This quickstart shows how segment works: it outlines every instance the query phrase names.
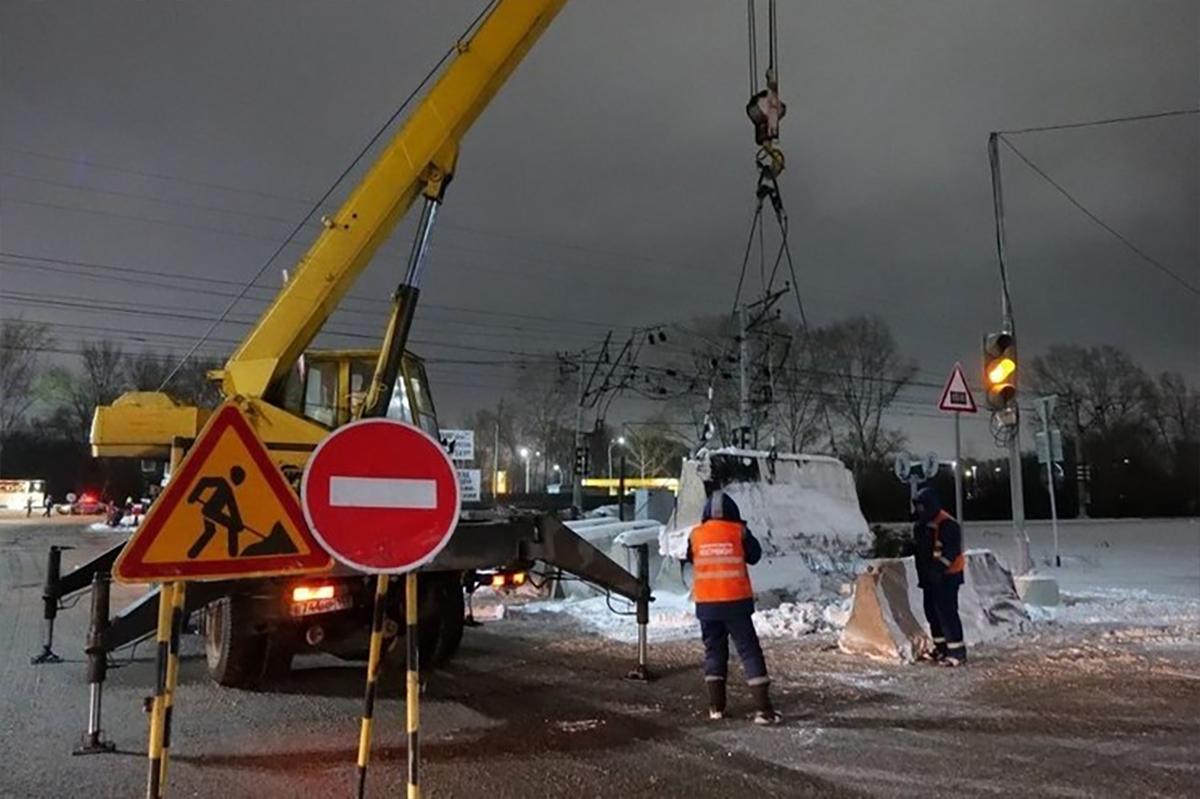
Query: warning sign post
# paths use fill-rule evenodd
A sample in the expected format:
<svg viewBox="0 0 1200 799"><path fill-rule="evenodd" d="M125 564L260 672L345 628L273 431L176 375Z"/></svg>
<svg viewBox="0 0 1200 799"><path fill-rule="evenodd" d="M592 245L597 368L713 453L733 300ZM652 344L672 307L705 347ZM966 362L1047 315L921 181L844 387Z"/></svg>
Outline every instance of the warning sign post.
<svg viewBox="0 0 1200 799"><path fill-rule="evenodd" d="M329 570L333 560L309 532L295 494L237 405L228 401L215 412L185 456L177 445L172 447L171 479L113 565L113 577L123 583L161 582L158 598L159 608L156 635L157 678L150 716L147 799L159 799L166 794L170 733L178 670L179 642L184 620L186 581L301 574Z"/></svg>
<svg viewBox="0 0 1200 799"><path fill-rule="evenodd" d="M976 413L978 409L965 377L961 364L956 362L942 392L938 405L939 411L954 413L954 433L955 445L954 468L955 492L956 503L955 510L960 522L964 520L961 451L961 426L960 421L962 413Z"/></svg>
<svg viewBox="0 0 1200 799"><path fill-rule="evenodd" d="M408 798L419 799L419 657L417 568L433 559L446 546L458 523L461 492L454 465L441 443L416 426L389 419L374 418L355 421L338 429L320 444L305 468L301 493L305 515L315 535L339 561L357 570L377 574L374 612L359 740L357 797L365 797L376 690L381 662L384 614L389 575L405 574L406 699L408 748Z"/></svg>

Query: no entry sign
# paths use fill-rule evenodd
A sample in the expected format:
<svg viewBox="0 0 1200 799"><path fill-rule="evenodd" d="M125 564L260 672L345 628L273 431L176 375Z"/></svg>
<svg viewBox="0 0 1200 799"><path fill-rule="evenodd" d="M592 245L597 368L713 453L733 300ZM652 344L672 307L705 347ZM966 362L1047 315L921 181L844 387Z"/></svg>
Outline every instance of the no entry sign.
<svg viewBox="0 0 1200 799"><path fill-rule="evenodd" d="M314 535L340 562L367 573L392 574L409 571L431 560L446 545L458 522L460 500L455 468L439 441L412 425L389 419L366 419L343 426L326 438L311 456L303 476L301 495L304 514Z"/></svg>

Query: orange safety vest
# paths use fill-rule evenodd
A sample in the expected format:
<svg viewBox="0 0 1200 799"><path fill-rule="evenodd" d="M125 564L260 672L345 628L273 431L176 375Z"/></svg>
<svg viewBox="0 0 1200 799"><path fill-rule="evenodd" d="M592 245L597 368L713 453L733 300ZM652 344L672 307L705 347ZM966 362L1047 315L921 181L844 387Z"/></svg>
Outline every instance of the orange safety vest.
<svg viewBox="0 0 1200 799"><path fill-rule="evenodd" d="M754 596L745 558L743 535L744 525L740 522L712 519L694 527L690 539L694 574L693 591L695 601L699 603L736 601L750 599Z"/></svg>
<svg viewBox="0 0 1200 799"><path fill-rule="evenodd" d="M954 519L944 510L940 510L932 525L933 558L938 561L942 556L942 547L940 539L940 526L945 521ZM965 566L965 553L961 551L946 570L946 574L960 574L964 572Z"/></svg>

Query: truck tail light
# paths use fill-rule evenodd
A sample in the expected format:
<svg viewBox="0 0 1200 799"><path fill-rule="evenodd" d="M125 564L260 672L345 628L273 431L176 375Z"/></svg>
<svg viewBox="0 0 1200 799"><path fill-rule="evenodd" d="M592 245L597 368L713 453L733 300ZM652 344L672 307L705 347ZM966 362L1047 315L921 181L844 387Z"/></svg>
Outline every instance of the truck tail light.
<svg viewBox="0 0 1200 799"><path fill-rule="evenodd" d="M514 588L523 585L526 581L526 572L515 572L513 573L498 573L492 576L491 585L492 589Z"/></svg>
<svg viewBox="0 0 1200 799"><path fill-rule="evenodd" d="M292 592L292 602L303 602L313 600L317 600L332 599L335 594L334 586L330 584L318 584L314 585L304 585L296 586Z"/></svg>

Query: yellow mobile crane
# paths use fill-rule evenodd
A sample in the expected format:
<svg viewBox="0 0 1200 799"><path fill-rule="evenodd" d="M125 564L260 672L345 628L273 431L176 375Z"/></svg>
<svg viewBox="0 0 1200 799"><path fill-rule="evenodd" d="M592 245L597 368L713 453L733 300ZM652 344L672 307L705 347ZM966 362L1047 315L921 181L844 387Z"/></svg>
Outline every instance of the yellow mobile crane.
<svg viewBox="0 0 1200 799"><path fill-rule="evenodd" d="M436 213L455 170L460 140L564 4L565 0L499 0L469 37L459 41L449 65L339 209L322 220L323 229L280 292L220 371L213 374L225 397L237 402L285 474L297 475L312 450L336 426L362 416L387 416L412 422L437 435L437 422L421 360L404 349L418 300L422 269ZM321 580L334 588L317 593L310 584L281 579L198 584L187 596L190 611L204 609L208 662L212 676L223 685L244 685L289 668L292 655L310 646L353 657L362 652L369 623L370 589L363 575L343 572ZM639 603L643 623L650 590L644 573L636 578L549 515L516 514L507 517L461 521L448 547L424 570L422 588L422 645L435 663L452 655L464 625L462 586L477 569L525 569L535 561L544 561ZM304 352L399 220L418 198L424 199L406 273L395 294L391 316L379 351ZM165 459L195 438L208 415L204 410L181 406L163 392L134 392L96 410L90 439L94 456ZM154 591L114 618L103 645L110 651L152 631L158 599ZM96 571L108 569L121 547L66 577L55 592L59 597L85 586ZM337 603L301 603L295 598L333 594ZM390 600L392 618L403 618L399 593ZM302 378L294 366L303 354L306 367Z"/></svg>

